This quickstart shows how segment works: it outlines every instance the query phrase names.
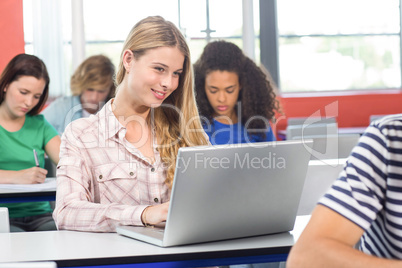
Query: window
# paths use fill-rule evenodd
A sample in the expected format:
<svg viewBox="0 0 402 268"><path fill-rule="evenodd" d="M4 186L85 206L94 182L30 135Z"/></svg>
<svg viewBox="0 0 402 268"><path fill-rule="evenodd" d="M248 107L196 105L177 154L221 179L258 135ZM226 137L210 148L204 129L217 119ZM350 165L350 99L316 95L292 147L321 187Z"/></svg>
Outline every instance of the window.
<svg viewBox="0 0 402 268"><path fill-rule="evenodd" d="M207 42L211 40L223 39L233 42L242 48L244 39L242 14L245 3L252 4L255 34L254 54L256 63L262 63L269 71L282 92L296 92L401 88L401 53L400 0L388 0L384 1L372 0L258 0L161 0L143 1L121 0L82 0L85 35L85 57L101 53L109 56L117 67L123 43L132 26L139 20L150 15L160 15L176 24L183 32L187 38L192 55L193 63L198 58ZM44 59L51 73L51 97L69 93L69 79L73 71L72 60L75 56L72 52L71 44L72 28L72 15L71 0L24 0L24 27L27 53L32 53ZM56 46L60 46L53 55L48 55ZM46 39L37 37L50 36ZM45 32L49 35L40 34Z"/></svg>
<svg viewBox="0 0 402 268"><path fill-rule="evenodd" d="M277 22L274 18L270 20L271 25L277 25L277 43L266 47L269 51L266 60L270 70L275 73L282 92L295 92L341 90L400 88L401 84L400 0L379 1L375 0L356 0L352 1L342 0L279 0L260 0L261 4L266 1L272 4L265 4L265 8L272 9L276 8ZM278 58L269 57L269 53L277 53Z"/></svg>
<svg viewBox="0 0 402 268"><path fill-rule="evenodd" d="M23 5L25 52L29 54L34 54L43 60L47 67L50 78L50 97L57 96L69 93L69 87L71 64L71 3L68 1L28 0L24 0Z"/></svg>
<svg viewBox="0 0 402 268"><path fill-rule="evenodd" d="M115 60L114 63L117 65L123 43L127 35L136 22L147 16L154 15L159 15L176 24L187 38L191 52L193 63L198 58L207 42L210 40L225 39L233 42L242 48L242 0L161 0L143 1L121 0L109 1L111 0L84 0L84 20L87 46L86 47L86 56L98 53L109 53L109 56ZM227 9L230 5L230 13L221 12ZM258 26L258 15L253 23ZM111 13L110 10L118 10L119 12ZM258 7L258 2L254 1L254 6Z"/></svg>
<svg viewBox="0 0 402 268"><path fill-rule="evenodd" d="M85 36L85 57L100 54L108 55L117 68L124 41L135 23L146 16L159 15L172 22L180 28L187 38L191 53L193 63L197 60L208 40L224 39L236 43L239 47L243 47L242 36L242 15L244 0L158 0L144 1L122 0L82 0L83 25ZM50 95L56 97L63 94L69 94L69 80L73 71L73 58L71 42L72 38L72 17L74 10L71 6L72 1L60 0L24 0L24 28L27 53L32 53L44 59L48 69L58 73L62 72L64 76L52 79L56 74L50 74L52 81L58 80L58 83L51 82L50 89ZM62 68L51 63L51 59L55 58L44 53L36 48L43 47L46 52L55 44L35 41L35 30L50 33L59 33L61 42L58 46L62 47L58 62L62 62ZM258 33L259 24L258 9L258 0L251 0L255 11L254 26ZM43 23L45 16L51 17L53 23ZM259 43L255 42L256 54L259 59ZM57 25L57 30L52 28Z"/></svg>

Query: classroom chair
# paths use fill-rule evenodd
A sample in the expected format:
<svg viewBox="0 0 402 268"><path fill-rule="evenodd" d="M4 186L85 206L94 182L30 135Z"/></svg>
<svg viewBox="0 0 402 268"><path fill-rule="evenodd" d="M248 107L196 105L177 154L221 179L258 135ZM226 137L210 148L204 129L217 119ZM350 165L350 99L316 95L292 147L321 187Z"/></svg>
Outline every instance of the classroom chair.
<svg viewBox="0 0 402 268"><path fill-rule="evenodd" d="M336 117L323 118L321 117L289 117L287 121L287 125L300 125L309 124L310 122L314 122L314 124L322 124L337 123L337 121Z"/></svg>
<svg viewBox="0 0 402 268"><path fill-rule="evenodd" d="M288 125L286 129L286 139L288 140L301 139L305 139L306 136L323 135L337 135L338 133L338 124L336 123L314 123L307 125L308 124L300 125Z"/></svg>
<svg viewBox="0 0 402 268"><path fill-rule="evenodd" d="M56 165L51 161L49 157L45 157L45 163L44 167L48 172L47 177L56 177Z"/></svg>
<svg viewBox="0 0 402 268"><path fill-rule="evenodd" d="M46 177L56 177L56 165L51 161L49 157L45 157L45 163L44 167L48 172ZM53 210L55 207L55 201L50 201L50 204Z"/></svg>

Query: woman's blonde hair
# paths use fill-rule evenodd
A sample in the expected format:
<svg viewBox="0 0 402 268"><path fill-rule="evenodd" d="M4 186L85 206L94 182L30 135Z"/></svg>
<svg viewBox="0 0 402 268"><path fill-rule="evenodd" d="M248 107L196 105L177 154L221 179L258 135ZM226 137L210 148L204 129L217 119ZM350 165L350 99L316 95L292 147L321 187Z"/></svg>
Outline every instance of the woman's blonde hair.
<svg viewBox="0 0 402 268"><path fill-rule="evenodd" d="M91 88L96 87L104 86L106 88L110 88L110 92L107 99L104 101L106 102L115 95L115 85L113 80L115 72L115 68L113 64L109 58L103 55L95 55L88 58L81 63L77 68L72 76L70 81L70 85L71 91L74 96L82 94L84 90Z"/></svg>
<svg viewBox="0 0 402 268"><path fill-rule="evenodd" d="M183 54L185 58L183 67L183 71L180 76L178 88L166 99L162 105L156 108L151 111L151 119L154 124L159 143L158 148L163 164L167 166L166 183L171 188L174 175L176 159L179 148L198 145L208 145L208 140L200 121L195 99L194 88L194 81L189 49L184 37L175 25L159 16L152 16L139 21L131 30L125 42L122 53L116 77L116 85L121 84L124 79L126 71L123 65L123 59L124 51L131 50L137 60L150 49L161 47L177 47Z"/></svg>

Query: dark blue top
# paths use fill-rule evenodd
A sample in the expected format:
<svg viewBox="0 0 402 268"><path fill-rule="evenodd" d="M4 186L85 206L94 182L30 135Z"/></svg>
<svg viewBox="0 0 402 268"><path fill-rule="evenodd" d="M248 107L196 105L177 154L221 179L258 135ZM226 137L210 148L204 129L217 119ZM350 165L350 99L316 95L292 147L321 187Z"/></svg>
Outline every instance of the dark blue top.
<svg viewBox="0 0 402 268"><path fill-rule="evenodd" d="M221 123L213 119L213 123L209 125L204 124L204 129L208 136L212 145L226 144L243 143L249 143L271 141L275 141L276 139L270 127L265 131L265 139L258 135L248 135L246 130L244 126L238 123L236 124L229 125Z"/></svg>

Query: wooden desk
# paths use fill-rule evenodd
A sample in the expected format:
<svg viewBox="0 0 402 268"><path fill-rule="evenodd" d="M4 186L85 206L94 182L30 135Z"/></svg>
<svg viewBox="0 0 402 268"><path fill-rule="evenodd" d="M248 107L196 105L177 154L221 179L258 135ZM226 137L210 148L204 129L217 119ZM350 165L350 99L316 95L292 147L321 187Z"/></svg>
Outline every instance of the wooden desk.
<svg viewBox="0 0 402 268"><path fill-rule="evenodd" d="M49 186L43 185L43 188L37 187L40 185L32 185L32 187L29 185L14 185L15 187L14 189L11 185L4 185L0 184L0 203L26 202L45 201L54 201L56 194L56 186L55 182L56 178L48 178L46 183L49 183Z"/></svg>
<svg viewBox="0 0 402 268"><path fill-rule="evenodd" d="M28 261L55 261L59 267L71 267L97 265L105 265L101 267L134 267L145 264L162 267L179 267L225 265L248 263L253 263L285 261L290 250L309 220L310 216L299 216L296 221L295 229L291 232L241 239L230 240L176 247L164 248L145 243L113 233L97 233L66 231L31 232L21 233L0 233L0 263Z"/></svg>

